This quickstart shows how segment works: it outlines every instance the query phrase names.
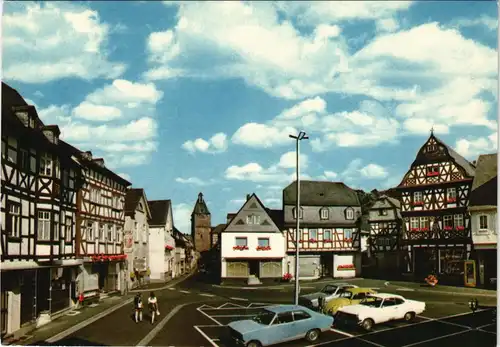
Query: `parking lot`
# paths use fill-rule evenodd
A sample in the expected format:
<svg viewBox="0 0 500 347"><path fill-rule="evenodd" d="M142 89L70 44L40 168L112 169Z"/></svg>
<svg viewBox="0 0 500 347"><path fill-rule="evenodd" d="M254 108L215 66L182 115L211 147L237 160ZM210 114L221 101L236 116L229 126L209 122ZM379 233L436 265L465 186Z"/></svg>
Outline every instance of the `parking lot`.
<svg viewBox="0 0 500 347"><path fill-rule="evenodd" d="M320 338L313 346L333 346L337 347L348 346L371 347L427 347L449 345L471 346L475 345L483 347L496 346L496 329L495 314L492 309L484 309L474 313L466 312L448 316L431 318L424 315L416 317L415 322L409 323L395 321L375 326L372 332L368 333L360 330L347 330L334 325L330 331L322 334ZM263 303L250 303L238 304L231 301L214 306L204 305L199 306L196 310L213 324L205 325L198 325L193 327L207 340L207 346L229 347L222 342L227 332L227 324L233 321L251 318L260 313L267 304ZM284 343L277 346L310 346L306 340L299 340L294 342Z"/></svg>

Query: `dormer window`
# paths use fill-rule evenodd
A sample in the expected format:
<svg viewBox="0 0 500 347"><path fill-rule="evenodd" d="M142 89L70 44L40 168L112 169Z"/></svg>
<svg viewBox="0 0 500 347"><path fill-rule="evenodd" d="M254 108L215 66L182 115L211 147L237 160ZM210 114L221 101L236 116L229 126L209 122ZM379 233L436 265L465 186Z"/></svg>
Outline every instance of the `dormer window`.
<svg viewBox="0 0 500 347"><path fill-rule="evenodd" d="M387 216L388 214L388 213L387 209L381 209L377 212L379 212L379 216Z"/></svg>
<svg viewBox="0 0 500 347"><path fill-rule="evenodd" d="M250 215L246 217L246 224L251 225L259 225L260 223L260 216L258 215Z"/></svg>
<svg viewBox="0 0 500 347"><path fill-rule="evenodd" d="M434 144L429 144L427 147L427 152L435 152L437 150L437 146Z"/></svg>
<svg viewBox="0 0 500 347"><path fill-rule="evenodd" d="M320 218L323 220L325 220L329 218L329 210L326 208L322 208L320 211Z"/></svg>
<svg viewBox="0 0 500 347"><path fill-rule="evenodd" d="M354 218L354 209L350 207L345 210L345 218L348 220L353 220Z"/></svg>
<svg viewBox="0 0 500 347"><path fill-rule="evenodd" d="M299 210L299 219L303 219L303 210L301 207ZM296 208L293 208L293 218L296 219L297 219L297 212Z"/></svg>

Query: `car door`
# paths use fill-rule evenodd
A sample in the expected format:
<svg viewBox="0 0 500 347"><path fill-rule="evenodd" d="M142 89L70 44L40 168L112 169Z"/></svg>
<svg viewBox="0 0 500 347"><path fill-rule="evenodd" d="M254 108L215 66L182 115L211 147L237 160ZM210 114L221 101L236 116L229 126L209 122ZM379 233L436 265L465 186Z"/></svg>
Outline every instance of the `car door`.
<svg viewBox="0 0 500 347"><path fill-rule="evenodd" d="M311 326L313 325L313 320L309 313L306 312L302 310L293 311L294 323L292 327L294 331L294 336L299 337L304 337L307 332L311 329L315 327Z"/></svg>
<svg viewBox="0 0 500 347"><path fill-rule="evenodd" d="M403 319L405 314L409 311L407 310L411 310L408 306L405 301L399 298L396 298L394 299L395 303L394 307L395 307L394 313L395 317L394 319Z"/></svg>
<svg viewBox="0 0 500 347"><path fill-rule="evenodd" d="M289 312L285 312L279 313L273 323L271 332L275 334L269 337L269 342L273 344L283 342L294 338L295 336L294 321L293 314L290 310Z"/></svg>
<svg viewBox="0 0 500 347"><path fill-rule="evenodd" d="M397 319L397 314L398 308L395 301L395 298L386 298L383 302L380 309L381 311L383 320L381 321L387 321Z"/></svg>

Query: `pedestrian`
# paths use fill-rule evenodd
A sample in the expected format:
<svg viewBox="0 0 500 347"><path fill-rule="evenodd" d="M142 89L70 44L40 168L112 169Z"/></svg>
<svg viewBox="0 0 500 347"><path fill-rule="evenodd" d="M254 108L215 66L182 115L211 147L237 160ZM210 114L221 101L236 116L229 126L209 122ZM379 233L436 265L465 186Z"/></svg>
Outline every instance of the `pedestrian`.
<svg viewBox="0 0 500 347"><path fill-rule="evenodd" d="M134 299L135 315L135 321L137 324L140 320L141 322L143 317L142 313L143 307L142 297L140 293L137 293Z"/></svg>
<svg viewBox="0 0 500 347"><path fill-rule="evenodd" d="M151 292L149 297L148 299L148 303L150 311L151 317L151 324L155 323L154 322L155 315L160 315L160 311L159 311L157 299L154 293L155 292Z"/></svg>

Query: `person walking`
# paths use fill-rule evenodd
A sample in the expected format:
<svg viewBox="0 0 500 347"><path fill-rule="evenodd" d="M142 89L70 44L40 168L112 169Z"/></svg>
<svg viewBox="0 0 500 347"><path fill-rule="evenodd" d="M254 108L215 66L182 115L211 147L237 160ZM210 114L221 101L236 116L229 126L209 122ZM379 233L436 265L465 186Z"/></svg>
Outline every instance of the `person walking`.
<svg viewBox="0 0 500 347"><path fill-rule="evenodd" d="M135 322L137 323L140 321L142 321L143 315L143 306L142 297L140 293L137 293L134 299L135 315Z"/></svg>
<svg viewBox="0 0 500 347"><path fill-rule="evenodd" d="M157 299L154 293L155 292L151 292L149 297L148 299L148 303L150 311L151 317L151 324L153 324L154 323L155 315L160 315L160 311L159 311Z"/></svg>

